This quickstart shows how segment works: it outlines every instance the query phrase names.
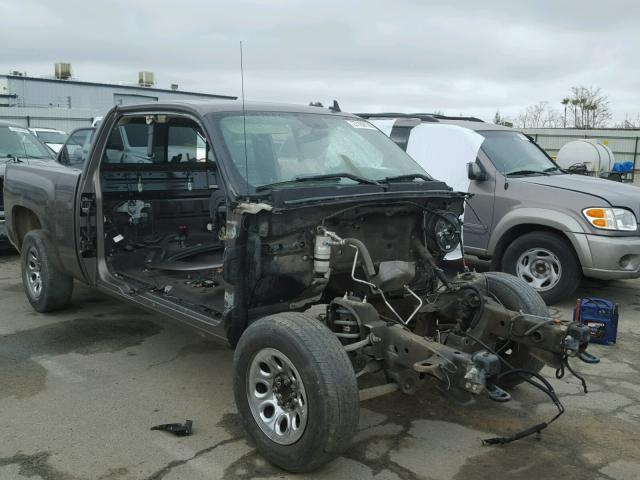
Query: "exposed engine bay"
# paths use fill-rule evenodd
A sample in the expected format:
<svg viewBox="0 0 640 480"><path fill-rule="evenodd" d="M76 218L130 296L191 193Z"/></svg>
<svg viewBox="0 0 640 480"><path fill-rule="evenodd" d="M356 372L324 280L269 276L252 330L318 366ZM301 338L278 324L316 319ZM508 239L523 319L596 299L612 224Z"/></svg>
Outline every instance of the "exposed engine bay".
<svg viewBox="0 0 640 480"><path fill-rule="evenodd" d="M464 403L482 392L498 403L510 400L509 388L526 381L546 393L557 407L559 417L564 409L552 387L538 372L546 364L556 368L558 379L568 370L580 378L568 363L571 356L592 364L599 360L588 353L589 329L577 323L562 322L549 316L545 303L522 282L506 274L462 272L452 278L441 269L443 257L460 245L460 225L457 214L463 198L453 195L447 199L437 198L328 210L320 207L301 216L297 211L259 212L247 220L249 251L261 252L254 259L251 307L280 304L282 308L295 309L318 303L328 305L323 320L339 339L350 356L358 377L381 370L406 393L413 394L429 376L440 380L443 390ZM543 422L515 435L490 439L486 443L506 443L541 431L551 422Z"/></svg>

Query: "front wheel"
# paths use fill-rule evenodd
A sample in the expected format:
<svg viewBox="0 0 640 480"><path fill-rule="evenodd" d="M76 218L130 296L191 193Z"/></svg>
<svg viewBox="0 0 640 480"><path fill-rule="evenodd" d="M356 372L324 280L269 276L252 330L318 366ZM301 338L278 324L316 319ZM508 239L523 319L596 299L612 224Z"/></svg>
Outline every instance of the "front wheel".
<svg viewBox="0 0 640 480"><path fill-rule="evenodd" d="M552 232L538 231L524 234L512 242L505 251L502 261L502 270L519 278L539 293L547 304L552 304L568 297L574 293L580 282L582 274L578 260L569 243L559 235Z"/></svg>
<svg viewBox="0 0 640 480"><path fill-rule="evenodd" d="M509 274L502 272L487 272L485 274L487 292L507 309L544 318L549 318L549 313L545 303L538 293L523 281ZM485 342L492 343L492 348L499 352L500 356L516 369L524 369L538 374L543 367L545 363L533 356L529 347L516 342L512 342L507 339L497 339L488 337L482 338ZM500 383L501 388L511 389L524 381L522 377L513 375L504 378Z"/></svg>
<svg viewBox="0 0 640 480"><path fill-rule="evenodd" d="M255 441L258 450L269 462L290 472L305 472L313 470L338 456L348 447L357 427L359 414L359 400L357 383L351 362L339 341L327 327L312 317L294 312L287 312L263 318L250 325L240 338L234 357L234 391L236 403L246 431Z"/></svg>

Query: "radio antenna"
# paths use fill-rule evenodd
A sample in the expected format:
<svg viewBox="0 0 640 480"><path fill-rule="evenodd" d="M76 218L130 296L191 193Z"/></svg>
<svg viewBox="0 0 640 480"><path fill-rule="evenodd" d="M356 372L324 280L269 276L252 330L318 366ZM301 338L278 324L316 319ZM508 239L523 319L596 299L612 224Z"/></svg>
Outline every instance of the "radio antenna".
<svg viewBox="0 0 640 480"><path fill-rule="evenodd" d="M245 98L244 87L243 55L243 46L242 41L239 42L240 52L240 62L241 84L242 109L243 127L244 152L245 158L246 191L246 195L249 196L249 183L248 160L247 146L246 127Z"/></svg>

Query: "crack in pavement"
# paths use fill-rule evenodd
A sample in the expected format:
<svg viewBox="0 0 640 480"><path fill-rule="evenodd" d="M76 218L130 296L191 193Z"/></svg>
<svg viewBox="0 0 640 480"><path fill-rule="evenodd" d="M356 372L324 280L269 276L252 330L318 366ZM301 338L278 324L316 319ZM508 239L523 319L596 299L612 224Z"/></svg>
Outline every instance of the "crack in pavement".
<svg viewBox="0 0 640 480"><path fill-rule="evenodd" d="M385 421L358 431L358 435L366 434L367 431L390 425L402 428L399 432L384 434L375 434L353 443L340 457L354 461L370 469L373 477L385 470L394 473L402 480L428 480L429 477L421 476L392 460L390 456L394 451L401 447L400 443L408 436L411 425L411 420L407 419L398 423L391 418ZM244 480L276 477L286 475L285 471L267 462L255 448L235 461L226 468L222 477L226 480ZM385 441L389 444L384 453L376 458L371 458L367 453L368 446L377 441ZM247 437L252 445L251 439Z"/></svg>
<svg viewBox="0 0 640 480"><path fill-rule="evenodd" d="M412 437L409 432L411 428L413 419L396 417L395 419L388 419L378 424L364 429L357 433L366 435L366 431L390 425L398 426L402 429L395 433L371 435L359 441L353 443L343 455L345 457L360 463L370 468L374 476L386 469L394 473L403 480L422 480L429 477L421 476L397 463L390 458L391 454L401 448L401 442L408 437ZM385 441L389 443L383 454L374 459L367 455L367 448L376 441Z"/></svg>
<svg viewBox="0 0 640 480"><path fill-rule="evenodd" d="M158 470L146 478L145 480L159 480L163 478L175 468L183 465L207 453L211 452L220 447L242 439L242 437L233 437L219 442L211 446L198 451L192 456L186 459L170 461L165 467Z"/></svg>
<svg viewBox="0 0 640 480"><path fill-rule="evenodd" d="M30 455L18 453L11 457L0 458L0 468L11 465L18 465L19 469L18 473L23 476L28 477L38 477L44 480L79 480L79 477L74 476L56 469L48 463L51 453L44 451Z"/></svg>

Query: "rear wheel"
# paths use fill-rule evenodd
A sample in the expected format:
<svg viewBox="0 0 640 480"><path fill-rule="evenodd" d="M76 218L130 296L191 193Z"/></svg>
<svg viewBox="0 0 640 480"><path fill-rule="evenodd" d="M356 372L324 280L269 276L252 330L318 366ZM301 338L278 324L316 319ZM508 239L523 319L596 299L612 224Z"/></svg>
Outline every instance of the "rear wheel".
<svg viewBox="0 0 640 480"><path fill-rule="evenodd" d="M33 308L39 312L44 313L63 308L69 304L73 289L73 278L62 271L53 263L47 238L42 230L31 230L25 235L21 251L21 263L23 286L26 295Z"/></svg>
<svg viewBox="0 0 640 480"><path fill-rule="evenodd" d="M528 233L519 237L510 244L505 251L502 262L502 270L517 277L526 283L540 294L547 304L553 304L573 294L578 286L582 276L579 263L571 247L565 239L552 232L539 231Z"/></svg>
<svg viewBox="0 0 640 480"><path fill-rule="evenodd" d="M260 453L274 465L292 472L304 472L313 470L341 454L349 445L357 427L359 414L359 400L357 383L351 362L339 341L327 327L312 317L294 312L287 312L263 318L250 325L240 338L234 357L234 391L237 406L247 433L253 438Z"/></svg>
<svg viewBox="0 0 640 480"><path fill-rule="evenodd" d="M510 310L517 311L542 317L550 317L546 304L539 294L525 282L509 274L501 272L486 272L488 293L494 297L505 307ZM529 347L503 339L493 343L492 348L498 350L501 356L515 368L521 368L538 373L545 364L533 356ZM505 378L499 383L502 388L510 389L524 381L521 377L514 375ZM482 338L486 343L491 341L487 338Z"/></svg>

